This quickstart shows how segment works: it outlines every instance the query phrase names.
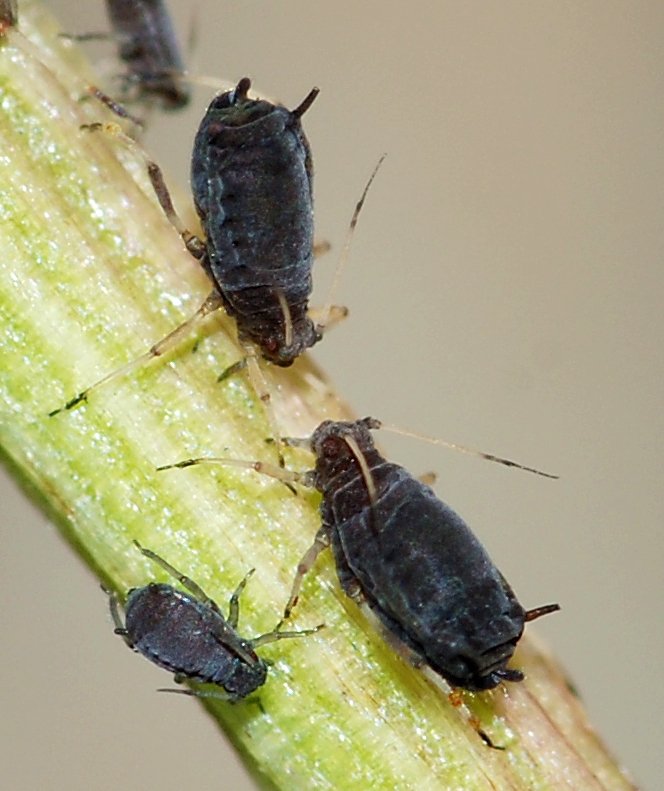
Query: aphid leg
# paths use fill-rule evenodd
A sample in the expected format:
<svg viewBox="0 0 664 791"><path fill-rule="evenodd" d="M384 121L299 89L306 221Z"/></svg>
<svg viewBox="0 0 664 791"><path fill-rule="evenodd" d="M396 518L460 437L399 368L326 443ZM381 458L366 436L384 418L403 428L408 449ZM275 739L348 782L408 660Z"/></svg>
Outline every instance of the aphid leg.
<svg viewBox="0 0 664 791"><path fill-rule="evenodd" d="M260 365L254 350L246 355L247 367L247 371L251 385L261 401L264 405L270 429L271 436L274 442L276 452L279 466L284 467L285 463L282 452L282 444L281 433L278 425L267 378Z"/></svg>
<svg viewBox="0 0 664 791"><path fill-rule="evenodd" d="M166 217L180 235L187 249L193 257L199 260L204 258L206 250L206 245L199 237L189 231L175 210L170 194L164 179L162 170L156 162L146 159L148 174L159 202Z"/></svg>
<svg viewBox="0 0 664 791"><path fill-rule="evenodd" d="M145 162L148 175L163 212L181 237L189 253L199 260L204 257L206 249L205 243L198 237L187 229L185 225L175 210L173 203L160 166L148 157L144 150L133 140L113 125L97 124L91 124L81 127L90 131L102 130L112 134L141 156ZM128 118L133 121L138 121L123 106L94 86L90 86L87 91L104 104L115 114L123 118Z"/></svg>
<svg viewBox="0 0 664 791"><path fill-rule="evenodd" d="M78 34L64 32L58 33L58 38L79 42L94 41L106 41L114 38L113 34L107 31L103 32L90 32Z"/></svg>
<svg viewBox="0 0 664 791"><path fill-rule="evenodd" d="M449 701L459 712L480 737L485 744L493 749L504 750L504 747L495 745L488 735L482 728L479 719L474 716L464 701L460 690L451 687L445 679L427 664L426 658L414 651L400 640L378 617L368 603L359 600L360 606L364 615L392 649L408 663L422 672L427 678L431 682L446 695Z"/></svg>
<svg viewBox="0 0 664 791"><path fill-rule="evenodd" d="M65 403L63 406L49 412L49 416L53 417L63 411L70 410L88 399L91 393L114 380L124 376L145 365L155 358L165 354L178 345L182 338L189 334L194 327L201 322L211 313L222 307L223 303L218 292L213 291L193 315L152 346L149 350L125 365L111 372L93 384Z"/></svg>
<svg viewBox="0 0 664 791"><path fill-rule="evenodd" d="M300 591L304 577L313 566L319 554L330 545L329 527L324 525L318 530L313 543L303 556L298 564L289 599L284 610L284 620L289 618L293 609L298 601Z"/></svg>
<svg viewBox="0 0 664 791"><path fill-rule="evenodd" d="M142 547L137 540L133 540L134 544L142 554L160 566L175 579L198 600L221 614L217 605L196 582L181 572L152 550Z"/></svg>
<svg viewBox="0 0 664 791"><path fill-rule="evenodd" d="M231 596L229 602L229 613L227 618L227 622L234 630L237 627L239 619L239 599L246 586L249 579L255 571L252 567L241 581Z"/></svg>
<svg viewBox="0 0 664 791"><path fill-rule="evenodd" d="M266 644L280 640L285 639L297 638L313 634L324 628L326 624L320 624L313 628L293 631L281 631L281 627L285 619L282 619L271 632L259 636L250 640L253 650Z"/></svg>
<svg viewBox="0 0 664 791"><path fill-rule="evenodd" d="M494 744L488 734L482 729L480 721L477 717L472 714L463 700L461 689L451 688L447 695L449 702L462 714L469 724L476 732L487 746L493 749L500 750L505 750L504 746Z"/></svg>
<svg viewBox="0 0 664 791"><path fill-rule="evenodd" d="M155 471L163 471L171 469L181 469L200 464L218 464L224 466L234 466L251 470L287 483L299 483L307 487L313 487L313 472L299 472L283 468L260 461L252 461L218 457L200 457L187 459L173 464L157 467Z"/></svg>
<svg viewBox="0 0 664 791"><path fill-rule="evenodd" d="M114 624L114 633L122 637L127 645L131 648L133 648L133 644L128 638L128 633L123 620L119 600L117 594L102 585L101 588L104 593L108 596L110 613Z"/></svg>
<svg viewBox="0 0 664 791"><path fill-rule="evenodd" d="M130 121L140 128L143 128L144 124L143 120L134 115L123 105L115 100L95 86L91 85L87 89L89 95L97 99L105 105L112 112L119 117ZM104 128L98 127L94 124L85 127L90 130L93 129Z"/></svg>
<svg viewBox="0 0 664 791"><path fill-rule="evenodd" d="M505 746L496 745L481 726L481 722L470 710L464 701L462 691L457 688L453 688L437 673L425 663L419 668L427 678L445 694L448 700L470 726L488 747L498 750L505 750Z"/></svg>
<svg viewBox="0 0 664 791"><path fill-rule="evenodd" d="M268 381L258 361L256 351L250 344L243 344L244 357L225 369L217 378L217 382L221 382L241 371L246 369L252 388L265 408L272 438L274 443L280 467L285 466L282 450L283 441L277 423L276 415L273 408L271 395Z"/></svg>
<svg viewBox="0 0 664 791"><path fill-rule="evenodd" d="M202 698L209 698L216 699L227 702L235 700L231 694L221 692L208 690L186 689L160 688L155 691L160 692L192 696ZM174 680L178 683L180 683L176 675Z"/></svg>

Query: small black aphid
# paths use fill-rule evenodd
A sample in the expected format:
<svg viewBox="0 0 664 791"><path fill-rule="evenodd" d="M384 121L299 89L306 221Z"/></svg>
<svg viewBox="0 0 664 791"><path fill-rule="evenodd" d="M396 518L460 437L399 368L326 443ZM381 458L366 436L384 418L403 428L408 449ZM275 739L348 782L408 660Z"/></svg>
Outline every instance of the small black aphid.
<svg viewBox="0 0 664 791"><path fill-rule="evenodd" d="M3 35L8 28L13 27L17 24L18 13L16 0L0 0L0 35Z"/></svg>
<svg viewBox="0 0 664 791"><path fill-rule="evenodd" d="M264 684L267 676L267 664L254 653L257 647L282 639L298 637L316 632L319 628L292 632L280 630L281 620L273 631L252 639L241 638L236 631L239 615L239 598L253 570L246 575L230 598L228 618L224 617L216 603L194 582L152 551L134 542L141 552L171 574L189 593L180 591L167 584L152 583L129 591L125 605L125 619L123 624L118 598L115 593L109 593L110 608L116 633L122 636L128 646L159 666L174 673L176 682L190 681L220 686L225 692L192 690L163 690L202 697L211 697L235 702L244 698Z"/></svg>
<svg viewBox="0 0 664 791"><path fill-rule="evenodd" d="M197 133L192 156L191 179L195 203L205 232L205 242L187 231L176 214L158 164L149 161L147 168L162 208L183 239L190 253L199 260L215 286L196 314L151 347L149 351L84 390L50 415L69 409L86 400L92 390L162 354L175 345L194 324L222 306L236 319L239 339L256 345L264 358L280 366L290 366L297 356L320 339L321 333L306 312L312 286L313 240L312 169L310 150L299 120L319 94L315 87L294 110L246 96L251 84L246 77L232 90L218 95L209 106Z"/></svg>
<svg viewBox="0 0 664 791"><path fill-rule="evenodd" d="M181 79L184 67L169 13L163 0L106 0L107 13L119 46L119 55L127 68L125 79L127 86L135 90L135 100L157 99L164 110L175 110L183 107L190 101L190 92Z"/></svg>
<svg viewBox="0 0 664 791"><path fill-rule="evenodd" d="M427 486L399 465L386 461L375 448L370 430L381 426L373 417L351 422L323 422L308 441L316 458L315 469L305 474L277 469L263 463L215 459L193 459L169 466L184 467L204 461L246 466L277 478L315 487L322 493L321 513L322 523L313 544L300 561L285 615L289 615L297 601L303 577L311 569L319 553L331 544L342 589L358 603L370 607L390 638L397 637L413 664L426 664L453 686L473 691L490 689L505 681L522 681L522 672L506 667L522 634L526 622L559 609L557 603L526 611L467 524Z"/></svg>

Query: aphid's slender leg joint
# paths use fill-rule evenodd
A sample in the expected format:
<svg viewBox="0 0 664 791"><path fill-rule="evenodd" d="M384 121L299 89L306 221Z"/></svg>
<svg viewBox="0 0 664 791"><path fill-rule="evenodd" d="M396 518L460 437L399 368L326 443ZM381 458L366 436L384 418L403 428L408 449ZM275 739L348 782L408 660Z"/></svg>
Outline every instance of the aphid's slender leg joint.
<svg viewBox="0 0 664 791"><path fill-rule="evenodd" d="M109 606L110 612L114 625L114 633L122 637L127 645L133 649L133 643L128 637L128 633L123 620L121 612L119 600L117 594L101 584L101 589L109 598Z"/></svg>
<svg viewBox="0 0 664 791"><path fill-rule="evenodd" d="M282 619L272 631L263 635L254 638L250 641L253 649L255 649L269 643L284 639L298 638L317 633L321 629L325 628L325 624L320 624L313 628L293 631L281 631L281 627L285 619Z"/></svg>
<svg viewBox="0 0 664 791"><path fill-rule="evenodd" d="M234 696L224 693L208 690L181 689L167 688L159 688L155 691L159 692L177 694L202 698L208 698L215 699L227 702L234 702L235 700Z"/></svg>
<svg viewBox="0 0 664 791"><path fill-rule="evenodd" d="M227 368L218 375L217 380L218 383L222 382L240 372L247 367L247 358L245 357L236 362L227 367Z"/></svg>
<svg viewBox="0 0 664 791"><path fill-rule="evenodd" d="M298 564L289 599L284 610L284 620L288 619L299 598L299 594L304 577L313 566L319 554L330 545L330 541L329 528L324 525L319 530L316 535L313 543L304 555Z"/></svg>
<svg viewBox="0 0 664 791"><path fill-rule="evenodd" d="M152 550L142 547L138 541L134 539L133 543L144 556L156 563L183 586L188 591L199 600L218 612L219 610L213 599L211 599L199 585L186 575L177 569Z"/></svg>
<svg viewBox="0 0 664 791"><path fill-rule="evenodd" d="M246 586L248 581L255 571L252 567L241 581L231 596L229 602L229 614L227 620L228 624L234 629L237 627L239 620L239 599Z"/></svg>

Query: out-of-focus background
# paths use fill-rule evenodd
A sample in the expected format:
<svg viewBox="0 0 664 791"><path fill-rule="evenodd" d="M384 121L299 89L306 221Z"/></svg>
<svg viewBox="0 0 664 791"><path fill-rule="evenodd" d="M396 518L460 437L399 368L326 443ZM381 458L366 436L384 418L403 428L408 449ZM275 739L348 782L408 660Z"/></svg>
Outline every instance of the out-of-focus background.
<svg viewBox="0 0 664 791"><path fill-rule="evenodd" d="M414 471L438 470L437 492L469 521L527 607L558 599L563 611L528 628L544 638L564 664L602 735L644 788L661 788L664 645L661 610L663 594L662 530L664 158L664 5L657 2L455 2L432 0L409 3L289 0L282 2L184 0L170 4L183 41L196 29L191 70L233 81L251 75L256 91L295 106L315 84L322 93L303 121L315 156L317 230L335 249L316 264L317 304L323 303L353 207L380 153L389 153L361 217L338 300L350 306L352 316L314 351L357 412L494 452L560 473L561 481L552 482L400 438L380 437L392 457ZM99 585L37 510L3 480L0 570L1 758L3 786L14 789L248 789L252 786L196 702L155 694L168 676L133 654L114 636ZM177 183L186 184L192 137L213 90L198 88L190 109L178 115L154 114L145 143ZM103 2L51 0L67 32L106 30ZM115 72L111 43L89 45L90 55Z"/></svg>

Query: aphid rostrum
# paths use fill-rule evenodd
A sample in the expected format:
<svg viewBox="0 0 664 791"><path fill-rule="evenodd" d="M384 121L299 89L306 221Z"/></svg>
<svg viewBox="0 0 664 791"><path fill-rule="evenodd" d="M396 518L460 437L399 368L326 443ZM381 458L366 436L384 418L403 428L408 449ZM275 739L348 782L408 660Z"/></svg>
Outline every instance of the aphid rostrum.
<svg viewBox="0 0 664 791"><path fill-rule="evenodd" d="M312 634L321 628L298 631L281 631L282 621L270 632L255 638L243 638L236 632L239 616L239 599L253 570L244 577L230 598L228 617L224 616L217 605L197 584L155 553L134 542L140 551L174 577L186 590L182 591L167 584L153 583L129 591L126 599L124 623L116 594L107 591L116 634L122 636L128 646L159 666L174 673L177 684L186 681L216 685L221 690L161 690L236 702L246 697L266 682L268 665L255 653L255 649L270 642Z"/></svg>
<svg viewBox="0 0 664 791"><path fill-rule="evenodd" d="M399 465L386 461L375 447L371 431L382 426L376 419L368 418L351 422L323 422L308 441L316 461L314 471L299 473L275 468L262 463L215 459L191 459L172 466L183 467L206 461L249 467L272 476L316 488L322 494L321 511L322 524L313 543L298 565L286 614L296 605L302 581L321 551L331 545L341 588L357 603L369 608L384 630L390 643L396 639L413 665L426 665L451 685L473 691L490 689L502 682L523 680L522 672L507 666L527 622L559 609L555 603L526 611L467 524L426 485Z"/></svg>

